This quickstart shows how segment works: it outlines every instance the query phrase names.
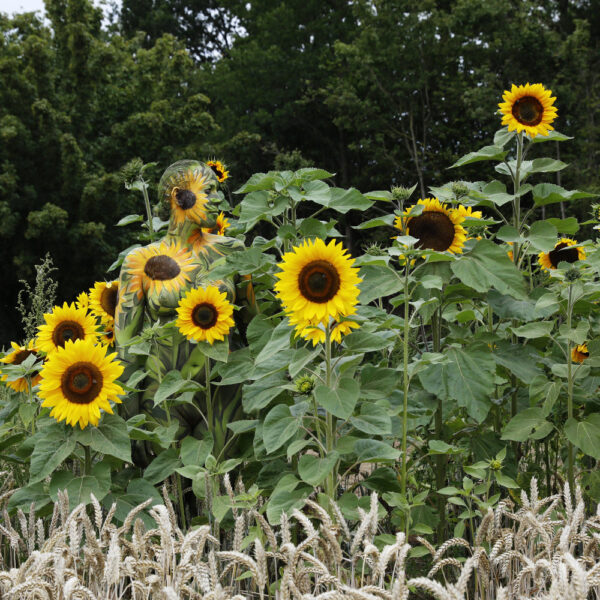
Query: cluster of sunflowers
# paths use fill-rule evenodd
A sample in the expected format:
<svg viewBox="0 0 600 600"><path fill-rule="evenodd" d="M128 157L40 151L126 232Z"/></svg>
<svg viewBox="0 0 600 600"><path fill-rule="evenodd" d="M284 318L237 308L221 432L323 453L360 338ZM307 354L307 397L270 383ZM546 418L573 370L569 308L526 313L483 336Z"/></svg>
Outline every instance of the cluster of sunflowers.
<svg viewBox="0 0 600 600"><path fill-rule="evenodd" d="M88 293L82 292L75 303L55 307L52 312L44 315L45 323L39 326L37 338L24 346L12 343L13 351L3 358L1 362L17 365L22 363L31 355L43 354L43 365L40 372L29 380L26 376L6 383L16 391L25 392L39 384L39 395L43 400L42 406L51 408L51 416L72 426L79 425L82 429L89 424L98 425L102 410L113 414L110 402L121 403L119 396L125 392L116 382L124 368L116 358L116 353L107 354L109 348L114 342L114 316L118 292L118 281L107 282L97 282Z"/></svg>

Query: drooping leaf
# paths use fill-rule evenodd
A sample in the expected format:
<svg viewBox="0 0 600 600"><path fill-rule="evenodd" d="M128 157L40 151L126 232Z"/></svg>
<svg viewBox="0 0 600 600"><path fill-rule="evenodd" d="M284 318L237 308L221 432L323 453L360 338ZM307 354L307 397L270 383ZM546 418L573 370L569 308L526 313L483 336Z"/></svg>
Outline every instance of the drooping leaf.
<svg viewBox="0 0 600 600"><path fill-rule="evenodd" d="M314 391L315 397L318 404L336 417L345 421L351 416L359 396L360 390L360 386L355 380L348 377L341 377L338 383L338 386L334 389L321 385L317 386Z"/></svg>
<svg viewBox="0 0 600 600"><path fill-rule="evenodd" d="M600 414L594 412L579 422L574 418L567 419L564 430L567 438L572 444L579 448L586 454L596 459L600 459Z"/></svg>

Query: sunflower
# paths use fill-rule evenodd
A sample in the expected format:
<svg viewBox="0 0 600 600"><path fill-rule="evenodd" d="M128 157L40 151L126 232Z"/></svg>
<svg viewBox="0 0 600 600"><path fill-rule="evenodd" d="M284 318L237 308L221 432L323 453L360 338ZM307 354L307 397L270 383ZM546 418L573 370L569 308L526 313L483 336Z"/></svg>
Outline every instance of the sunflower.
<svg viewBox="0 0 600 600"><path fill-rule="evenodd" d="M284 254L283 262L278 266L283 270L275 275L279 280L274 287L285 311L296 315L299 320L325 322L331 317L336 320L339 315L345 316L354 312L360 290L357 286L363 280L358 277L358 269L352 266L354 261L343 248L341 242L337 245L334 239L326 245L322 239L305 240L303 244Z"/></svg>
<svg viewBox="0 0 600 600"><path fill-rule="evenodd" d="M312 342L314 347L319 343L324 343L326 340L326 332L323 324L319 322L302 322L297 322L295 329L296 335ZM340 344L342 337L351 332L351 329L361 327L357 322L349 320L345 320L340 322L334 322L331 327L331 340ZM294 324L291 318L289 323Z"/></svg>
<svg viewBox="0 0 600 600"><path fill-rule="evenodd" d="M419 216L409 217L412 206L404 212L404 217L407 227L406 233L418 239L417 248L439 251L447 251L453 253L461 253L467 236L466 232L461 224L464 219L457 210L449 208L436 198L418 199L417 205L423 205L423 211ZM397 216L394 224L396 228L402 231L401 217Z"/></svg>
<svg viewBox="0 0 600 600"><path fill-rule="evenodd" d="M178 317L176 324L182 334L188 338L197 341L208 341L211 345L217 340L222 341L234 324L233 315L233 307L228 300L225 292L220 292L216 286L209 286L205 288L196 288L191 290L181 300L177 309Z"/></svg>
<svg viewBox="0 0 600 600"><path fill-rule="evenodd" d="M206 221L206 204L209 202L208 195L212 188L214 180L209 170L206 174L201 168L190 167L190 168L177 173L173 177L171 183L170 199L171 211L176 224L181 224L187 219L197 223L201 223Z"/></svg>
<svg viewBox="0 0 600 600"><path fill-rule="evenodd" d="M86 292L82 292L77 296L75 304L78 309L82 309L87 311L89 307L89 297L87 293Z"/></svg>
<svg viewBox="0 0 600 600"><path fill-rule="evenodd" d="M219 182L222 183L229 178L229 173L226 169L226 166L222 162L215 160L211 160L206 163L212 170L216 176Z"/></svg>
<svg viewBox="0 0 600 600"><path fill-rule="evenodd" d="M114 322L112 323L104 325L104 329L101 336L100 341L103 345L108 346L106 347L114 346L115 337L114 330Z"/></svg>
<svg viewBox="0 0 600 600"><path fill-rule="evenodd" d="M217 218L215 223L215 227L206 228L202 228L202 232L225 236L225 230L231 226L229 221L223 212L220 212Z"/></svg>
<svg viewBox="0 0 600 600"><path fill-rule="evenodd" d="M542 84L536 84L530 85L528 82L525 86L521 85L517 87L513 84L510 92L505 90L503 97L504 102L498 104L503 115L502 120L502 125L508 125L509 132L515 130L519 133L524 131L533 138L538 134L548 136L548 131L555 128L550 124L557 117L557 109L553 105L556 98L551 96L551 91L545 89Z"/></svg>
<svg viewBox="0 0 600 600"><path fill-rule="evenodd" d="M583 248L575 247L577 242L569 238L561 238L556 242L554 249L547 253L542 252L538 254L538 264L545 270L556 269L560 262L574 263L579 260L583 260L587 257Z"/></svg>
<svg viewBox="0 0 600 600"><path fill-rule="evenodd" d="M573 362L581 363L589 357L589 351L586 343L572 347L571 356Z"/></svg>
<svg viewBox="0 0 600 600"><path fill-rule="evenodd" d="M115 311L118 301L118 279L111 282L96 282L93 288L90 288L89 297L89 306L92 313L100 319L103 324L111 324L114 320Z"/></svg>
<svg viewBox="0 0 600 600"><path fill-rule="evenodd" d="M129 289L137 294L138 299L142 299L145 294L160 293L164 288L168 291L180 291L190 279L189 273L196 269L192 254L178 243L168 243L164 241L159 244L136 249L127 256L124 267L132 278Z"/></svg>
<svg viewBox="0 0 600 600"><path fill-rule="evenodd" d="M31 355L37 355L38 348L37 350L34 340L30 340L26 346L22 346L14 342L10 342L13 350L1 359L0 362L7 364L19 365ZM18 392L24 392L28 391L28 383L27 378L22 377L12 381L7 381L7 374L1 377L1 381L6 381L8 386ZM41 379L39 375L35 375L30 382L33 388Z"/></svg>
<svg viewBox="0 0 600 600"><path fill-rule="evenodd" d="M76 308L74 304L69 305L65 302L62 307L55 306L51 313L44 314L45 324L38 326L38 349L49 354L62 347L70 340L82 340L90 338L94 344L97 340L96 321L94 317L88 314L86 309Z"/></svg>
<svg viewBox="0 0 600 600"><path fill-rule="evenodd" d="M42 380L40 386L39 396L44 399L42 406L52 408L50 415L58 421L64 421L75 428L77 422L82 430L89 424L97 426L101 415L100 410L113 414L109 400L120 404L121 402L117 395L124 394L123 388L114 381L122 374L124 368L116 358L116 353L106 355L107 348L100 344L95 346L92 338L84 340L68 341L64 347L51 354L41 372Z"/></svg>
<svg viewBox="0 0 600 600"><path fill-rule="evenodd" d="M463 218L463 219L467 217L476 219L480 219L483 217L483 213L480 211L473 211L472 206L466 206L462 204L458 204L455 211L459 216Z"/></svg>

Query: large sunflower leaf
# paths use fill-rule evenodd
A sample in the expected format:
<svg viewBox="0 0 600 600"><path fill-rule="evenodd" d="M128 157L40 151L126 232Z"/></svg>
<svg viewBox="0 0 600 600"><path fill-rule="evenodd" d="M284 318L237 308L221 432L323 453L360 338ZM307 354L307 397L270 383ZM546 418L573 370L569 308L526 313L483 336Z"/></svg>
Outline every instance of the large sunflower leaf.
<svg viewBox="0 0 600 600"><path fill-rule="evenodd" d="M600 459L600 414L592 414L582 421L578 421L574 418L571 418L566 422L564 430L568 440L573 444L579 448L586 454L596 459Z"/></svg>
<svg viewBox="0 0 600 600"><path fill-rule="evenodd" d="M480 292L488 292L491 287L502 293L518 299L526 299L525 283L522 274L508 257L504 248L488 240L480 240L469 253L452 262L451 267L454 274L465 284Z"/></svg>
<svg viewBox="0 0 600 600"><path fill-rule="evenodd" d="M359 396L360 391L360 387L357 381L348 377L341 377L338 383L338 387L334 389L321 385L316 387L314 391L317 403L326 410L338 418L345 421L351 416Z"/></svg>
<svg viewBox="0 0 600 600"><path fill-rule="evenodd" d="M49 475L55 470L68 458L75 448L76 442L74 435L69 435L68 427L63 424L56 423L47 427L36 441L31 457L30 464L30 476L29 485L42 480ZM73 432L78 432L74 428Z"/></svg>
<svg viewBox="0 0 600 600"><path fill-rule="evenodd" d="M324 459L310 454L305 454L301 456L298 465L298 472L302 480L306 483L315 487L322 483L328 475L333 469L339 457L337 451L331 451Z"/></svg>
<svg viewBox="0 0 600 600"><path fill-rule="evenodd" d="M403 283L397 272L389 266L379 265L363 265L358 273L361 278L359 299L362 304L367 304L373 300L398 293L403 287Z"/></svg>
<svg viewBox="0 0 600 600"><path fill-rule="evenodd" d="M131 462L131 447L127 423L118 415L103 414L98 427L88 427L83 430L75 430L72 437L74 441L78 441L85 446L89 446L92 450L118 458L126 462Z"/></svg>
<svg viewBox="0 0 600 600"><path fill-rule="evenodd" d="M550 130L547 135L538 135L532 139L532 143L540 143L550 141L567 141L575 138L561 133L555 130Z"/></svg>
<svg viewBox="0 0 600 600"><path fill-rule="evenodd" d="M502 161L508 153L508 151L503 150L503 147L498 145L490 145L482 148L477 151L468 153L456 161L450 168L460 167L461 166L470 164L475 162L489 160Z"/></svg>
<svg viewBox="0 0 600 600"><path fill-rule="evenodd" d="M295 435L300 426L300 420L291 413L289 406L284 404L280 404L273 407L266 416L263 425L263 441L267 452L271 453L283 446L289 439Z"/></svg>
<svg viewBox="0 0 600 600"><path fill-rule="evenodd" d="M575 190L569 191L557 185L549 183L541 183L533 187L533 196L535 205L538 206L546 205L560 202L592 197L596 197L598 195L590 192Z"/></svg>
<svg viewBox="0 0 600 600"><path fill-rule="evenodd" d="M547 435L548 431L548 425L552 426L546 419L545 411L539 407L532 407L523 410L514 416L504 427L502 431L502 440L507 440L521 442L531 438L536 439L540 438L535 436L541 434Z"/></svg>
<svg viewBox="0 0 600 600"><path fill-rule="evenodd" d="M476 343L465 349L453 346L446 349L444 354L448 360L442 363L431 364L428 368L418 374L424 388L429 392L445 400L450 398L455 400L459 406L464 407L469 415L478 422L483 422L491 406L490 398L494 388L494 379L496 364L487 345L480 343Z"/></svg>

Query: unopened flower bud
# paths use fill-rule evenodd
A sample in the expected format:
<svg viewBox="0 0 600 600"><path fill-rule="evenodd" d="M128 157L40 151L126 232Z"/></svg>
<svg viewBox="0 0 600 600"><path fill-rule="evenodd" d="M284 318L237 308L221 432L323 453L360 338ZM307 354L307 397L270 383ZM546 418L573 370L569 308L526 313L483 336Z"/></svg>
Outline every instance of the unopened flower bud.
<svg viewBox="0 0 600 600"><path fill-rule="evenodd" d="M403 186L396 186L391 188L391 192L393 200L401 203L405 202L409 198L412 193L412 190Z"/></svg>
<svg viewBox="0 0 600 600"><path fill-rule="evenodd" d="M451 187L452 192L457 200L469 194L469 189L465 182L461 181L455 181L457 182L452 182Z"/></svg>
<svg viewBox="0 0 600 600"><path fill-rule="evenodd" d="M571 283L576 281L582 277L581 273L579 269L575 267L570 267L565 273L565 279L566 281Z"/></svg>
<svg viewBox="0 0 600 600"><path fill-rule="evenodd" d="M315 386L315 377L307 375L303 375L296 379L295 382L296 389L299 394L307 395L311 393Z"/></svg>

